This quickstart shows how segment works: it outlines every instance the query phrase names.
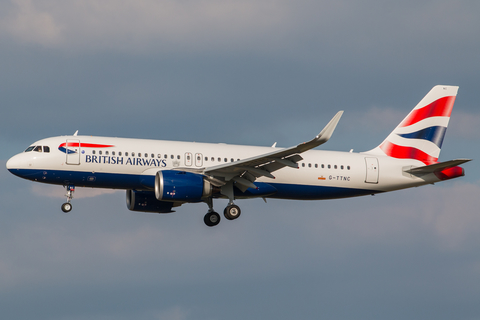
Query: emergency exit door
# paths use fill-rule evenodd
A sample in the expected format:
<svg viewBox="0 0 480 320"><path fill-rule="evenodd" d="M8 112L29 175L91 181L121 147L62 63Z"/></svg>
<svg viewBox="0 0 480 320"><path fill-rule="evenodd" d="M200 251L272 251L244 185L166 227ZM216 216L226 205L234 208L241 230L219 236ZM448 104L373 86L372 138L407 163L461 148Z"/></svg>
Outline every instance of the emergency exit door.
<svg viewBox="0 0 480 320"><path fill-rule="evenodd" d="M374 183L374 184L378 183L379 169L378 163L378 159L369 157L365 158L366 166L366 178L365 182L368 183Z"/></svg>
<svg viewBox="0 0 480 320"><path fill-rule="evenodd" d="M76 139L68 139L67 138L65 147L66 157L66 164L71 165L79 165L80 163L80 141Z"/></svg>

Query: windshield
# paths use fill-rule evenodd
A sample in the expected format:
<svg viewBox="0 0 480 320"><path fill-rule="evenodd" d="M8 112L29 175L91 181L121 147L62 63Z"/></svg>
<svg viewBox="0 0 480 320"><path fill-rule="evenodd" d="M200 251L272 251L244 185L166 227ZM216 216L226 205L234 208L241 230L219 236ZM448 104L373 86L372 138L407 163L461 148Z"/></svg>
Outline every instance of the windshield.
<svg viewBox="0 0 480 320"><path fill-rule="evenodd" d="M35 147L36 146L29 146L25 151L25 152L29 152L33 150Z"/></svg>

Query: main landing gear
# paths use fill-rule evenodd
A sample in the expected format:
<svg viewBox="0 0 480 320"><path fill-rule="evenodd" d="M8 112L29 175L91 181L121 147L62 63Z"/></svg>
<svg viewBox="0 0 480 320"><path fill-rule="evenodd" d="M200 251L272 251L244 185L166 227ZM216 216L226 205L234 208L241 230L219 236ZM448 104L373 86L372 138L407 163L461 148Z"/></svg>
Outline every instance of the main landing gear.
<svg viewBox="0 0 480 320"><path fill-rule="evenodd" d="M206 202L209 207L209 209L207 213L204 217L204 221L207 226L212 227L218 225L221 219L220 220L220 215L216 212L214 211L213 206L213 200L212 198L208 198ZM238 218L240 216L241 212L240 208L231 201L230 201L228 205L224 210L224 215L227 220L234 220Z"/></svg>
<svg viewBox="0 0 480 320"><path fill-rule="evenodd" d="M75 190L75 186L73 185L68 185L67 187L66 185L67 195L66 193L67 201L67 202L62 204L61 208L64 213L67 213L71 211L72 209L71 199L73 198L73 194Z"/></svg>

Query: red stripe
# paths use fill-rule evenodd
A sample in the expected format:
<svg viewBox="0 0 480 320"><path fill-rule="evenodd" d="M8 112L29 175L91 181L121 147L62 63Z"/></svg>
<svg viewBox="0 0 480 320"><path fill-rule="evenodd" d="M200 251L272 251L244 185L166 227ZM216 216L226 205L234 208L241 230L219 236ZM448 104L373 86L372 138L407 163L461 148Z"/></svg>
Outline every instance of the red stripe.
<svg viewBox="0 0 480 320"><path fill-rule="evenodd" d="M454 103L456 96L448 96L439 99L426 106L419 109L413 110L407 117L398 127L405 127L413 124L430 117L450 117L451 113Z"/></svg>
<svg viewBox="0 0 480 320"><path fill-rule="evenodd" d="M464 176L464 170L462 167L456 166L455 167L447 168L437 172L435 172L435 175L441 180L446 180L462 176Z"/></svg>
<svg viewBox="0 0 480 320"><path fill-rule="evenodd" d="M63 143L58 147L67 147L65 146L72 147L79 147L98 148L103 148L114 147L114 145L95 144L89 143L82 143L72 142L68 142L68 146L67 143Z"/></svg>
<svg viewBox="0 0 480 320"><path fill-rule="evenodd" d="M405 159L415 159L421 161L427 165L432 164L437 162L438 158L433 157L422 151L418 149L411 147L400 146L392 143L388 141L386 141L379 147L384 151L386 155L394 158Z"/></svg>

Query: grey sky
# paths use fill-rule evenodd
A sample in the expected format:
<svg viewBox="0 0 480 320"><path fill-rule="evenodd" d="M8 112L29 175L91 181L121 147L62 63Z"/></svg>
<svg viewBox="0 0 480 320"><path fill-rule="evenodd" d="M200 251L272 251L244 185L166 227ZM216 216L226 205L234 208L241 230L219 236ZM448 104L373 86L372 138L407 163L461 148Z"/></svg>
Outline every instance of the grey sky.
<svg viewBox="0 0 480 320"><path fill-rule="evenodd" d="M332 138L322 149L363 151L375 147L435 84L460 85L459 91L440 159L479 158L480 118L478 99L480 4L476 1L406 1L389 4L382 1L81 1L0 1L0 158L3 167L7 159L40 138L73 133L78 129L81 134L262 145L290 146L315 136L338 110L346 111ZM238 201L243 217L233 222L223 221L217 228L205 228L202 220L207 207L203 204L181 206L173 215L134 214L126 209L124 192L77 190L70 215L60 213L64 189L21 180L0 169L1 218L0 231L0 311L8 319L102 320L107 319L366 319L480 319L479 216L480 171L473 161L465 165L467 177L412 190L355 199L309 202L271 200L266 204L261 200ZM215 207L221 210L226 203L217 200Z"/></svg>

